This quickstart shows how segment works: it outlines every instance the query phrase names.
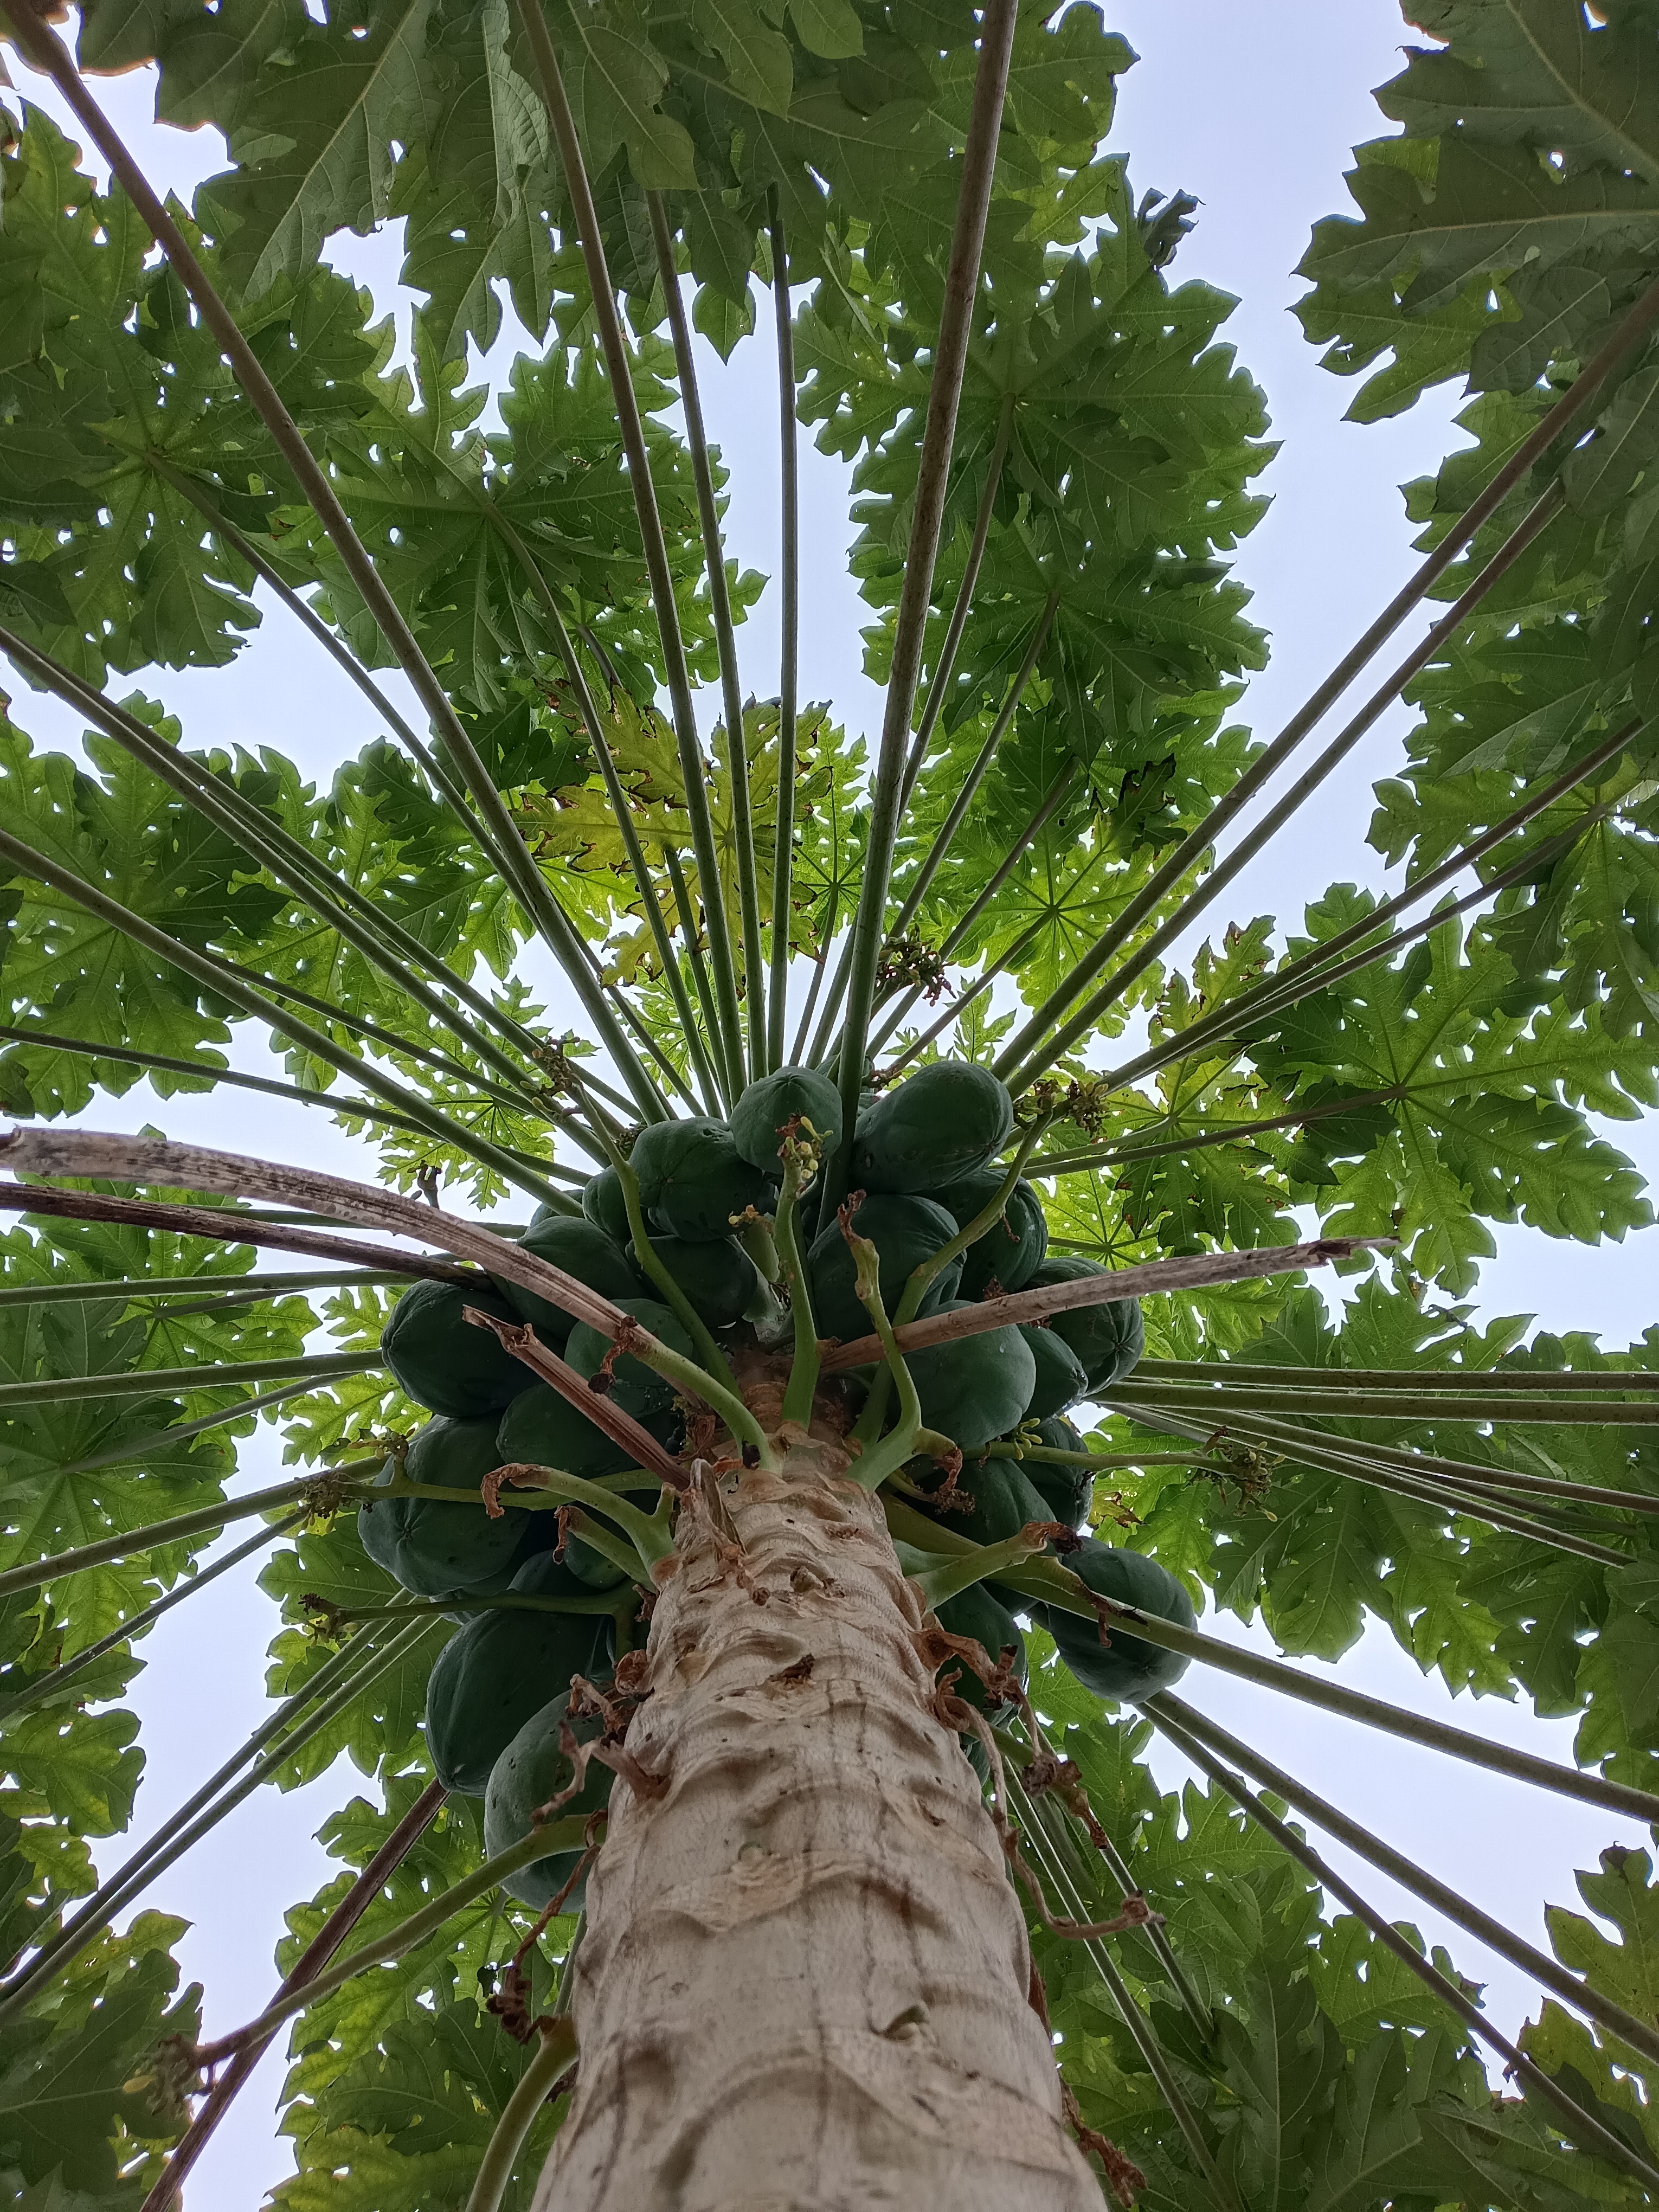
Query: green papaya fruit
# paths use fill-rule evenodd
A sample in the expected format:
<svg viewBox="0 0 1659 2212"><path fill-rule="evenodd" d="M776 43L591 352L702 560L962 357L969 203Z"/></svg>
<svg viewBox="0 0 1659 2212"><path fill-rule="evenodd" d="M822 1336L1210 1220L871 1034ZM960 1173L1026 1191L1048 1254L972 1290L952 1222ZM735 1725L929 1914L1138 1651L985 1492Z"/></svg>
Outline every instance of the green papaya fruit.
<svg viewBox="0 0 1659 2212"><path fill-rule="evenodd" d="M921 1403L923 1425L945 1434L969 1455L1018 1425L1030 1401L1036 1375L1036 1362L1020 1328L1011 1326L947 1341L906 1355ZM957 1310L962 1302L949 1302L937 1310Z"/></svg>
<svg viewBox="0 0 1659 2212"><path fill-rule="evenodd" d="M403 1390L417 1403L447 1419L469 1421L499 1413L524 1384L527 1370L489 1330L467 1322L464 1313L468 1305L517 1325L521 1317L493 1285L481 1280L477 1285L425 1279L416 1282L399 1297L382 1332L380 1346L386 1364Z"/></svg>
<svg viewBox="0 0 1659 2212"><path fill-rule="evenodd" d="M538 1382L516 1396L500 1419L496 1433L497 1465L524 1463L546 1467L586 1480L621 1471L634 1464L631 1455L551 1386Z"/></svg>
<svg viewBox="0 0 1659 2212"><path fill-rule="evenodd" d="M485 1796L483 1832L485 1856L492 1857L521 1842L532 1832L537 1808L558 1796L573 1779L574 1764L560 1743L570 1697L568 1687L532 1714L499 1755L490 1770ZM583 1855L580 1848L549 1854L508 1876L501 1885L507 1893L537 1913L544 1911L568 1882ZM594 1759L589 1763L582 1787L557 1816L588 1815L607 1805L614 1777L611 1769ZM591 1741L604 1731L599 1716L586 1716L569 1723L578 1744ZM586 1879L573 1889L563 1909L574 1913L582 1908Z"/></svg>
<svg viewBox="0 0 1659 2212"><path fill-rule="evenodd" d="M584 1217L600 1229L619 1247L626 1247L631 1235L621 1179L614 1167L606 1166L592 1176L581 1192L581 1203Z"/></svg>
<svg viewBox="0 0 1659 2212"><path fill-rule="evenodd" d="M636 1141L629 1162L640 1181L641 1200L652 1225L691 1241L729 1237L732 1218L752 1205L765 1209L771 1188L763 1172L740 1155L726 1123L698 1117L647 1125Z"/></svg>
<svg viewBox="0 0 1659 2212"><path fill-rule="evenodd" d="M734 1237L693 1241L665 1234L651 1237L653 1252L709 1328L727 1328L739 1320L754 1298L759 1279L754 1263ZM661 1297L630 1244L627 1250L637 1282L649 1297Z"/></svg>
<svg viewBox="0 0 1659 2212"><path fill-rule="evenodd" d="M730 1131L736 1149L744 1161L773 1176L780 1171L781 1129L795 1115L810 1121L827 1155L839 1141L842 1127L842 1108L838 1088L829 1077L814 1069L789 1066L748 1085L730 1115Z"/></svg>
<svg viewBox="0 0 1659 2212"><path fill-rule="evenodd" d="M957 1225L944 1208L927 1198L878 1194L866 1198L853 1218L854 1232L875 1243L878 1255L878 1280L883 1302L891 1317L914 1267L930 1258L955 1236ZM807 1255L807 1273L817 1334L849 1342L871 1332L872 1325L866 1310L855 1294L856 1265L837 1221L832 1220L815 1238ZM950 1262L935 1279L921 1309L921 1316L930 1314L954 1295L960 1274L960 1259Z"/></svg>
<svg viewBox="0 0 1659 2212"><path fill-rule="evenodd" d="M1061 1414L1040 1419L1036 1424L1037 1438L1040 1443L1053 1450L1081 1451L1087 1448L1082 1431L1070 1420Z"/></svg>
<svg viewBox="0 0 1659 2212"><path fill-rule="evenodd" d="M1127 1297L1053 1315L1048 1326L1072 1346L1085 1370L1091 1394L1098 1394L1130 1375L1144 1352L1144 1325L1139 1301ZM1026 1289L1036 1289L1088 1276L1103 1276L1111 1272L1099 1263L1079 1256L1055 1255L1046 1258L1028 1279Z"/></svg>
<svg viewBox="0 0 1659 2212"><path fill-rule="evenodd" d="M1089 1468L1041 1461L1029 1456L1019 1463L1027 1480L1048 1506L1053 1518L1075 1529L1085 1521L1092 1497L1094 1474ZM1068 1445L1053 1448L1071 1449L1077 1447Z"/></svg>
<svg viewBox="0 0 1659 2212"><path fill-rule="evenodd" d="M957 1481L957 1507L942 1510L931 1504L921 1509L941 1526L974 1543L985 1546L1004 1541L1029 1523L1047 1522L1053 1518L1042 1498L1028 1480L1021 1463L1010 1455L965 1460ZM963 1510L963 1501L972 1500Z"/></svg>
<svg viewBox="0 0 1659 2212"><path fill-rule="evenodd" d="M1021 1178L1006 1200L1001 1219L966 1250L959 1295L975 1301L988 1294L992 1283L1008 1294L1025 1287L1032 1273L1047 1255L1048 1229L1041 1199L1030 1184ZM963 1230L994 1200L1006 1178L1004 1170L989 1165L938 1192L937 1198Z"/></svg>
<svg viewBox="0 0 1659 2212"><path fill-rule="evenodd" d="M1190 1661L1113 1626L1109 1644L1101 1643L1096 1621L1045 1605L1033 1605L1031 1613L1054 1638L1062 1659L1077 1679L1099 1696L1133 1703L1174 1685L1186 1672ZM1079 1550L1067 1555L1065 1563L1096 1593L1190 1630L1197 1626L1195 1611L1184 1587L1158 1563L1136 1552L1085 1538Z"/></svg>
<svg viewBox="0 0 1659 2212"><path fill-rule="evenodd" d="M614 1402L637 1419L667 1410L675 1395L675 1385L630 1354L623 1356L615 1364L611 1393ZM650 1298L620 1297L615 1302L667 1346L690 1358L695 1356L690 1338L669 1308ZM586 1378L598 1373L611 1347L611 1340L586 1324L578 1324L572 1331L567 1349L568 1363Z"/></svg>
<svg viewBox="0 0 1659 2212"><path fill-rule="evenodd" d="M872 1192L934 1194L981 1167L1006 1144L1013 1126L1012 1105L1006 1087L989 1071L964 1061L942 1060L927 1065L880 1098L859 1121L853 1157L853 1183Z"/></svg>
<svg viewBox="0 0 1659 2212"><path fill-rule="evenodd" d="M625 1252L603 1229L586 1218L556 1215L527 1231L520 1241L522 1250L558 1268L605 1297L614 1300L635 1293L637 1286ZM502 1282L500 1287L520 1318L532 1324L544 1341L555 1350L562 1347L574 1324L574 1316L561 1305L512 1283Z"/></svg>
<svg viewBox="0 0 1659 2212"><path fill-rule="evenodd" d="M1024 1642L1013 1615L982 1583L970 1587L937 1607L937 1619L951 1634L977 1639L994 1664L1003 1650L1012 1645L1016 1655L1012 1668L1022 1686L1029 1678ZM992 1701L983 1681L963 1661L954 1661L960 1672L953 1686L954 1693L982 1711L994 1724L1013 1710L1009 1701Z"/></svg>
<svg viewBox="0 0 1659 2212"><path fill-rule="evenodd" d="M520 1512L491 1519L481 1506L413 1498L371 1498L358 1508L357 1528L365 1551L407 1590L424 1597L492 1594L505 1589L532 1544L531 1517ZM405 1455L404 1471L410 1480L452 1489L477 1492L484 1476L500 1464L495 1419L463 1422L439 1417L415 1433ZM397 1464L388 1461L387 1480Z"/></svg>
<svg viewBox="0 0 1659 2212"><path fill-rule="evenodd" d="M1027 1419L1041 1419L1057 1414L1086 1394L1088 1376L1075 1351L1058 1329L1024 1323L1018 1332L1033 1353L1036 1372L1032 1392L1024 1413Z"/></svg>
<svg viewBox="0 0 1659 2212"><path fill-rule="evenodd" d="M440 1653L428 1680L425 1720L428 1749L436 1775L447 1789L482 1796L495 1761L523 1725L556 1691L568 1690L572 1676L610 1670L613 1627L608 1615L503 1609L479 1613L461 1628ZM593 1594L549 1553L526 1561L512 1579L514 1593L590 1598Z"/></svg>

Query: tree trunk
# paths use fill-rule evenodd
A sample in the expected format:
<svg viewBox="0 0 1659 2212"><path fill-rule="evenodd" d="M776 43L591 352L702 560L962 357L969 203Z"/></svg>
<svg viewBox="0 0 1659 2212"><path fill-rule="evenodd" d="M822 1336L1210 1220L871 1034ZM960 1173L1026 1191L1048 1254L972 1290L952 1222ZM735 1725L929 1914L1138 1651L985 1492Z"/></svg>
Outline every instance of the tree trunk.
<svg viewBox="0 0 1659 2212"><path fill-rule="evenodd" d="M915 1645L923 1608L899 1568L878 1502L846 1479L837 1413L823 1401L810 1440L794 1432L781 1476L742 1470L723 1480L732 1530L722 1536L703 1511L682 1513L679 1563L662 1589L649 1634L648 1698L629 1728L626 1747L660 1786L644 1794L618 1780L607 1838L587 1887L588 1925L574 1976L580 2069L574 2101L535 2197L538 2212L861 2212L905 2205L959 2212L1099 2212L1099 2188L1064 2125L1049 2036L1031 2006L1027 1929L972 1769L933 1708L933 1679ZM769 1427L764 1387L745 1392Z"/></svg>

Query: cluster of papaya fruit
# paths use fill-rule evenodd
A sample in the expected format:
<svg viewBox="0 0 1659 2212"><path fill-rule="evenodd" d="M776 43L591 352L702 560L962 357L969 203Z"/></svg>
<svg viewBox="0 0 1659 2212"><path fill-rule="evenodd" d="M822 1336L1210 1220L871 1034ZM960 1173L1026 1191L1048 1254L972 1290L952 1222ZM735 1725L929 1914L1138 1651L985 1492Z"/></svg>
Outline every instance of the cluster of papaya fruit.
<svg viewBox="0 0 1659 2212"><path fill-rule="evenodd" d="M516 1593L563 1600L592 1610L475 1610L439 1656L428 1690L427 1729L435 1771L448 1787L485 1796L485 1840L493 1852L528 1833L531 1812L570 1779L561 1741L572 1677L610 1671L624 1570L543 1510L489 1515L467 1504L393 1495L362 1506L359 1530L368 1553L411 1593L459 1601ZM635 1137L628 1164L632 1188L609 1166L584 1186L580 1217L540 1208L521 1246L631 1314L665 1346L695 1358L691 1337L664 1297L661 1270L710 1332L776 1329L778 1299L752 1257L779 1203L785 1140L799 1129L827 1157L841 1140L840 1093L819 1071L787 1066L747 1086L726 1122L702 1117L649 1125ZM914 1273L978 1222L979 1232L935 1272L905 1319L1106 1270L1091 1260L1048 1255L1047 1221L1036 1191L994 1163L1013 1135L1013 1107L1004 1085L974 1064L941 1060L861 1106L854 1133L851 1183L864 1194L851 1225L876 1248L881 1301L897 1316ZM925 1426L953 1439L965 1455L955 1498L921 1508L979 1543L996 1543L1034 1520L1079 1526L1090 1500L1087 1468L1024 1455L1083 1449L1065 1411L1130 1372L1144 1344L1139 1305L1121 1299L933 1346L908 1357ZM530 1462L588 1480L626 1472L629 1456L548 1384L535 1383L492 1333L465 1321L467 1305L534 1328L581 1376L597 1375L611 1343L550 1300L502 1280L486 1288L422 1280L401 1296L381 1337L385 1361L405 1393L433 1413L398 1462L410 1481L475 1492L497 1467ZM1036 1609L1081 1680L1115 1698L1143 1695L1180 1670L1170 1656L1132 1638L1100 1644L1093 1622ZM833 1215L805 1249L803 1270L817 1337L848 1341L870 1333L853 1251ZM1094 1589L1191 1625L1193 1611L1181 1586L1149 1559L1088 1539L1066 1559ZM615 1361L611 1397L672 1450L682 1441L672 1384L633 1356ZM940 1609L946 1627L1024 1658L1007 1593L991 1583L963 1593ZM514 1878L514 1893L539 1910L564 1882L575 1861L553 1856ZM603 1803L610 1772L595 1764L572 1812ZM759 1228L748 1245L733 1228Z"/></svg>

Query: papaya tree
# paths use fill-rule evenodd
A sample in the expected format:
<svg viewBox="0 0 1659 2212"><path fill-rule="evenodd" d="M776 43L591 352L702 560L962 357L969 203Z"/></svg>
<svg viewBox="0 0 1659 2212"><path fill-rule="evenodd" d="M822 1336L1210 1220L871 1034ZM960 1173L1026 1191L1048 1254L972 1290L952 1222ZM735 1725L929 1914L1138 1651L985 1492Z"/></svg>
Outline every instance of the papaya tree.
<svg viewBox="0 0 1659 2212"><path fill-rule="evenodd" d="M283 2204L380 2212L1146 2206L1217 2212L1558 2211L1659 2201L1659 1913L1645 1854L1609 1847L1539 1948L1293 1771L1305 1707L1498 1776L1521 1823L1540 1791L1638 1826L1659 1820L1658 1336L1622 1350L1479 1318L1468 1298L1501 1222L1593 1243L1649 1224L1641 1180L1604 1131L1659 1100L1654 700L1659 666L1659 24L1650 0L1416 0L1418 33L1338 213L1315 230L1302 320L1367 421L1461 380L1464 442L1407 496L1421 559L1281 730L1235 716L1265 650L1231 558L1262 511L1265 401L1219 335L1232 302L1178 270L1192 202L1143 196L1103 143L1128 49L1087 3L1045 15L904 0L87 0L76 25L0 0L17 64L0 228L0 641L18 684L3 726L5 1560L0 1566L0 2198L28 2212L162 2212L272 2039L290 2038ZM230 2033L209 2034L152 1886L240 1804L332 1770L345 1753L369 1784L324 1831L341 1873L293 1911L270 2001ZM240 1566L280 1607L267 1717L123 1857L143 1753L125 1696L161 1618ZM278 604L362 702L328 780L191 727L128 678L232 666ZM1297 921L1233 919L1228 887L1400 700L1416 715L1369 833L1401 886L1384 898L1339 878ZM850 550L883 715L863 737L800 695L802 441L852 465ZM775 375L781 665L759 666L696 375L743 354ZM1578 1718L1574 1764L1378 1699L1334 1668L1372 1622L1448 1685ZM153 64L161 120L223 133L229 162L185 204L159 193L109 118L99 79ZM1343 1869L1362 1863L1528 1978L1536 2014L1511 2039L1457 1966ZM234 1115L246 1091L325 1115L362 1174L248 1155ZM396 222L417 311L406 359L327 247ZM211 1146L131 1124L138 1081L223 1108ZM1291 1727L1246 1742L1208 1709L1218 1674L1255 1684ZM465 380L510 306L532 341L492 396ZM234 1487L236 1445L278 1426L289 1478ZM76 758L30 738L38 696L86 731ZM1202 1777L1176 1799L1147 1763L1159 1739ZM1266 1622L1281 1658L1217 1631L1220 1613Z"/></svg>

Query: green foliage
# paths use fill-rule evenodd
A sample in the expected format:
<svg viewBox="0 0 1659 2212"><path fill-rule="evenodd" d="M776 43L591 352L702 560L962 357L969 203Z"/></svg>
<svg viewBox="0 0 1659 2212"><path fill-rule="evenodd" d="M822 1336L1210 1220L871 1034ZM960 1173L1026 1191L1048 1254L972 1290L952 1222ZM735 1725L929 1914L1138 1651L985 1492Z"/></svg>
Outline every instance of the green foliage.
<svg viewBox="0 0 1659 2212"><path fill-rule="evenodd" d="M851 466L867 669L893 664L977 54L969 13L895 0L549 8L613 277L661 546L653 549L626 462L568 185L508 0L90 7L82 61L100 71L159 63L158 112L224 133L230 165L178 210L598 971L677 1077L719 1043L686 1032L672 985L702 1009L714 942L750 890L769 916L785 703L751 698L700 766L659 704L667 653L647 574L659 550L694 685L723 674L647 191L660 193L696 326L725 358L766 318L774 211L787 239L800 422ZM1261 1616L1287 1653L1339 1659L1369 1619L1454 1689L1577 1717L1580 1759L1634 1784L1659 1785L1652 1525L1618 1506L1533 1495L1531 1534L1497 1527L1466 1491L1409 1495L1324 1462L1363 1462L1375 1421L1310 1414L1291 1439L1222 1438L1144 1389L1113 1403L1144 1346L1151 1358L1395 1376L1648 1372L1659 1336L1626 1351L1475 1323L1477 1282L1498 1224L1621 1240L1651 1224L1642 1180L1607 1133L1655 1104L1659 1005L1654 750L1646 729L1477 866L1516 873L1466 925L1447 924L1231 1032L1197 1025L1328 945L1376 905L1339 881L1302 916L1224 921L1191 958L1144 960L1178 892L1120 948L1136 970L1055 1074L1042 1158L1009 1220L945 1267L930 1304L1172 1255L1283 1245L1302 1233L1393 1234L1392 1273L1359 1261L1339 1310L1282 1277L1062 1316L916 1358L930 1424L978 1449L1085 1385L1107 1395L1089 1443L1121 1462L1089 1498L1089 1472L988 1456L964 1474L968 1516L940 1525L991 1540L1054 1512L1112 1540L1077 1555L1117 1595ZM938 718L896 842L891 915L930 869L890 973L922 994L1006 977L1029 1006L1060 985L1255 756L1232 715L1265 647L1230 559L1261 512L1262 394L1225 343L1231 301L1170 272L1188 204L1137 204L1123 157L1103 155L1117 81L1134 58L1091 6L1020 19L922 646ZM186 749L163 698L126 712L252 813L232 836L106 735L77 760L0 722L0 811L9 834L164 935L146 949L30 870L0 883L7 927L0 1098L24 1121L95 1113L149 1070L161 1097L207 1091L252 1039L241 1007L164 956L169 939L298 1007L345 1067L279 1041L282 1073L374 1148L388 1184L489 1216L507 1186L480 1142L582 1174L607 1150L583 1128L569 1079L585 1042L550 1038L529 927L486 836L434 776L379 736L323 784L274 752ZM1058 1614L1030 1632L1035 1698L1165 1928L1185 1984L1143 1936L1115 1942L1139 2040L1087 1948L1033 1931L1063 2063L1086 2118L1148 2175L1153 2212L1204 2201L1208 2185L1147 2065L1152 2036L1222 2179L1250 2212L1572 2212L1638 2200L1602 2161L1565 2148L1557 2114L1493 2091L1461 2024L1358 1921L1323 1917L1318 1889L1217 1792L1155 1787L1143 1723L1102 1716L1158 1674L1150 1647ZM257 633L256 577L275 576L364 670L395 656L269 429L119 186L95 190L76 149L39 111L0 154L0 621L94 690L140 671L225 667ZM1407 492L1409 514L1437 544L1659 271L1659 76L1648 0L1437 0L1305 261L1307 330L1371 421L1468 377L1467 444ZM290 1401L289 1461L325 1463L416 1426L417 1406L491 1418L512 1399L496 1449L585 1475L626 1458L459 1315L489 1293L354 1286L233 1301L251 1249L37 1218L1 1236L0 1385L60 1382L68 1395L4 1406L1 1569L216 1504L256 1414L185 1432L239 1403L238 1363L290 1358L319 1340L373 1356L377 1368ZM1591 416L1500 507L1436 589L1456 592L1550 485L1560 511L1416 679L1404 772L1378 784L1373 845L1410 878L1499 821L1658 697L1659 340L1622 361ZM280 2203L459 2212L526 2051L482 2003L530 1923L513 1899L347 1984L293 2030ZM0 1601L0 1946L9 1960L59 1924L130 1820L142 1769L124 1624L191 1571L210 1536ZM167 1921L102 1939L0 2040L0 2208L134 2212L180 2121L146 2069L196 1994L179 1994ZM384 1802L355 1801L324 1829L346 1869L363 1866L433 1765L471 1788L553 1686L609 1654L604 1613L427 1617L418 1639L298 1753L278 1786L310 1781L343 1754ZM860 1119L858 1171L890 1312L915 1267L994 1194L1007 1170L1009 1099L988 1066L1018 1015L988 991L952 1037L885 985L880 1016L913 1083L881 1078ZM713 1326L733 1328L768 1253L776 1119L614 1121L665 1258ZM821 704L799 704L793 780L792 954L819 963L824 993L872 850L866 747ZM1389 1423L1388 1446L1462 1465L1650 1496L1659 1475L1647 1429L1459 1419L1437 1403ZM414 1584L396 1547L365 1550L353 1512L309 1522L261 1577L281 1613L267 1686L305 1692L331 1658L316 1601L379 1613ZM1611 1851L1551 1909L1559 1954L1644 2017L1655 2011L1651 1871ZM1641 2058L1552 2005L1526 2030L1536 2062L1632 2144L1652 2139ZM486 1522L494 1586L587 1596L619 1569L550 1513ZM355 1941L380 1934L478 1863L482 1813L453 1796L371 1904ZM586 1276L691 1353L623 1255L614 1185L531 1246ZM421 297L408 351L321 257L328 240L394 219ZM802 1216L819 1334L863 1335L853 1261L833 1214ZM439 1109L446 1140L362 1115L354 1066ZM1051 1791L1042 1809L1090 1917L1118 1899ZM465 383L509 298L532 346L491 393ZM684 1406L625 1357L617 1395L678 1442ZM789 1080L827 1141L840 1109L832 1053ZM526 2207L562 2106L543 2111L505 2202ZM99 1397L97 1378L193 1368L196 1387ZM528 1955L532 2009L549 2002L568 1919ZM993 1593L963 1597L946 1619L1019 1643ZM351 1876L290 1913L290 1966ZM982 513L982 561L948 672L944 647ZM131 1284L223 1278L222 1297L135 1298ZM1133 1026L1148 1048L1114 1079L1102 1048ZM113 1648L64 1685L52 1668L113 1633ZM762 580L726 564L739 629ZM707 805L707 873L686 836L692 803ZM981 779L947 848L940 842L969 773Z"/></svg>

